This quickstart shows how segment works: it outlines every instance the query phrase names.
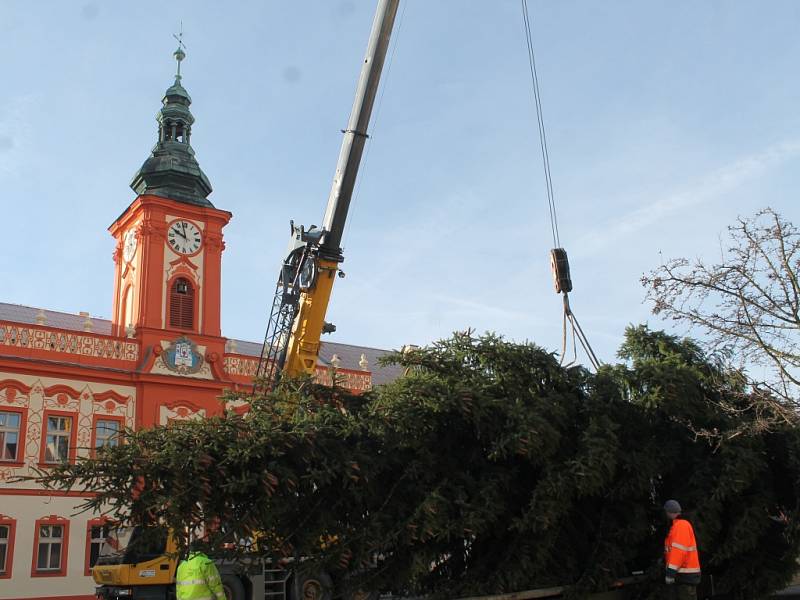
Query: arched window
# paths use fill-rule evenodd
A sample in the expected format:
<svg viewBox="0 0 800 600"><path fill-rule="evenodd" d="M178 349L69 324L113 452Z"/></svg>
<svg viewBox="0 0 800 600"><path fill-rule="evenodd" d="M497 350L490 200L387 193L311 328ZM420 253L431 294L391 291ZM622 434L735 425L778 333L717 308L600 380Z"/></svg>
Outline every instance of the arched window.
<svg viewBox="0 0 800 600"><path fill-rule="evenodd" d="M193 329L194 303L194 299L195 291L190 281L184 278L178 278L173 283L170 290L169 299L169 326L185 329Z"/></svg>
<svg viewBox="0 0 800 600"><path fill-rule="evenodd" d="M132 291L132 287L128 286L125 291L123 298L123 303L122 328L123 330L129 326L132 326L133 316L132 317L133 310Z"/></svg>

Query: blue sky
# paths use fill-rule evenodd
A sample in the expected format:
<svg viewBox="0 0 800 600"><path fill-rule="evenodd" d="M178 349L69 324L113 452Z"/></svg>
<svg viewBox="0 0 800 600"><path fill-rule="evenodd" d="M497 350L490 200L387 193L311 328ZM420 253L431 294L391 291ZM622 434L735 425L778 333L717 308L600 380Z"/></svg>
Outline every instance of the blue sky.
<svg viewBox="0 0 800 600"><path fill-rule="evenodd" d="M276 271L287 243L289 218L309 225L321 221L374 9L374 1L100 2L2 0L0 8L0 211L4 251L0 253L1 301L109 317L113 290L112 240L106 229L135 196L127 185L156 140L155 114L174 73L173 36L182 20L187 48L183 82L193 98L193 147L215 190L209 199L235 216L227 228L223 270L223 333L257 341L263 334ZM769 205L800 223L797 192L800 187L800 2L749 2L530 0L562 242L570 254L574 283L572 305L602 360L612 360L626 324L646 321L661 327L644 303L639 277L665 257L719 256L720 234L737 218ZM560 348L560 298L553 292L547 255L551 242L519 0L404 0L344 243L346 279L337 281L328 318L339 327L331 340L381 347L427 342L469 327L534 341L550 349Z"/></svg>

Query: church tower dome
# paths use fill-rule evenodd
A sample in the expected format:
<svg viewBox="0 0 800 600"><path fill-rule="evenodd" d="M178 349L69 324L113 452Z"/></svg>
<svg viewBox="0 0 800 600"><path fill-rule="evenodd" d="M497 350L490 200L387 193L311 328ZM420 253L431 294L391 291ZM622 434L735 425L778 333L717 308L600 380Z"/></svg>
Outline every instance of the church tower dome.
<svg viewBox="0 0 800 600"><path fill-rule="evenodd" d="M158 139L149 156L132 179L130 186L138 195L151 195L205 207L214 207L207 197L212 191L210 182L199 166L190 142L194 118L190 111L191 98L181 83L181 63L187 56L180 45L174 54L177 62L177 71L173 85L167 89L162 100L162 107L156 117L158 124Z"/></svg>
<svg viewBox="0 0 800 600"><path fill-rule="evenodd" d="M180 36L175 36L180 42L174 55L177 60L177 71L174 83L165 91L161 108L156 117L158 124L158 139L149 156L134 177L131 186L138 196L108 229L117 242L115 253L115 281L113 333L119 336L136 336L144 346L167 344L182 336L188 336L212 355L219 357L224 350L220 324L221 288L221 261L224 248L223 229L232 217L230 212L216 208L207 198L213 189L198 164L190 142L194 119L190 111L191 99L181 82L181 63L186 57Z"/></svg>

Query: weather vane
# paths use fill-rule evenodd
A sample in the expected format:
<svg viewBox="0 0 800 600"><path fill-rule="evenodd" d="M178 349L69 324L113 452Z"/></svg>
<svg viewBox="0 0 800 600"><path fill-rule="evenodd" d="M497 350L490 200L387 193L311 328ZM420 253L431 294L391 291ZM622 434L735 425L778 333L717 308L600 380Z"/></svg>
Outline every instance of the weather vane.
<svg viewBox="0 0 800 600"><path fill-rule="evenodd" d="M186 56L185 52L186 46L182 40L183 32L182 20L180 26L180 30L179 34L173 34L173 36L178 42L178 47L174 54L177 61L177 69L176 80L180 80L181 78L180 70L181 62Z"/></svg>

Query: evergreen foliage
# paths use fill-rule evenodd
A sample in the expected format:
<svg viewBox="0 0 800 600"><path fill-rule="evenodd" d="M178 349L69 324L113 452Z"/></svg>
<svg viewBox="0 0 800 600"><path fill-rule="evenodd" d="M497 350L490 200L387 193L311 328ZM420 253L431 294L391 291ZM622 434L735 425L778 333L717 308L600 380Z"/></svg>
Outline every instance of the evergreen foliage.
<svg viewBox="0 0 800 600"><path fill-rule="evenodd" d="M96 492L85 507L102 510L132 524L166 524L185 538L186 528L218 524L208 541L217 550L232 540L260 538L257 547L238 545L236 551L254 552L279 560L300 558L327 569L348 586L453 597L570 584L575 597L600 589L636 569L648 569L660 557L666 526L661 506L666 498L679 498L696 528L705 574L714 574L717 588L737 598L758 598L785 585L793 575L800 550L798 490L800 483L800 434L789 425L762 430L740 426L754 417L742 379L707 357L695 343L641 327L629 329L619 356L626 362L592 374L580 368L563 369L551 354L532 344L514 344L492 335L477 337L465 332L431 346L392 356L408 370L406 376L361 396L302 380L284 381L278 390L253 400L250 412L128 433L124 444L41 474L40 481L57 488L85 487ZM719 403L740 408L736 411L719 411Z"/></svg>

